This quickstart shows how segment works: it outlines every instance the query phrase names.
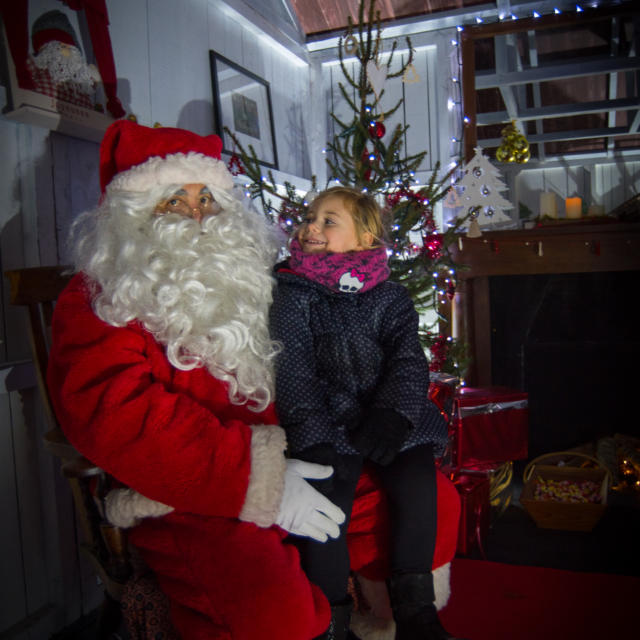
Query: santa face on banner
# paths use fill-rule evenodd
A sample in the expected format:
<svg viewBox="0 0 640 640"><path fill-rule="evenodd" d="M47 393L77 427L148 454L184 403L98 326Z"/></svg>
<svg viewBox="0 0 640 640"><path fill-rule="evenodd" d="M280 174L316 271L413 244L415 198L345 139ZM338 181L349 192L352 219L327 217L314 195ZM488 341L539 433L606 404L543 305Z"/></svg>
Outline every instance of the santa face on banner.
<svg viewBox="0 0 640 640"><path fill-rule="evenodd" d="M91 109L95 108L95 93L100 81L100 74L95 66L87 63L81 51L74 31L66 15L55 9L44 14L35 21L32 28L32 41L34 53L28 60L28 67L37 91L46 95Z"/></svg>
<svg viewBox="0 0 640 640"><path fill-rule="evenodd" d="M65 83L75 86L77 92L85 94L92 95L96 88L100 78L98 71L94 65L88 65L81 52L77 47L58 41L52 41L45 44L33 58L34 65L41 71L47 71L52 82L55 86Z"/></svg>

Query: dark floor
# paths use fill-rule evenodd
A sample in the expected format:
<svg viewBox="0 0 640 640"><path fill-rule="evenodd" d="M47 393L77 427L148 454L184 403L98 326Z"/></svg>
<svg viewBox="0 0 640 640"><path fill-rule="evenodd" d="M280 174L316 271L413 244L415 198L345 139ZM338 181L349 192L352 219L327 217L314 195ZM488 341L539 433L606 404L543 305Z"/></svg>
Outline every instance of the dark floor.
<svg viewBox="0 0 640 640"><path fill-rule="evenodd" d="M620 494L610 491L607 508L603 516L591 532L580 532L540 529L520 504L519 498L522 487L522 476L523 464L516 463L510 489L511 498L509 506L503 510L493 509L492 520L483 546L484 556L478 546L474 547L466 557L510 564L537 566L567 570L640 576L640 553L636 550L640 539L640 493ZM52 636L51 640L96 640L97 612L93 613L59 634ZM107 640L126 640L126 634L114 634Z"/></svg>

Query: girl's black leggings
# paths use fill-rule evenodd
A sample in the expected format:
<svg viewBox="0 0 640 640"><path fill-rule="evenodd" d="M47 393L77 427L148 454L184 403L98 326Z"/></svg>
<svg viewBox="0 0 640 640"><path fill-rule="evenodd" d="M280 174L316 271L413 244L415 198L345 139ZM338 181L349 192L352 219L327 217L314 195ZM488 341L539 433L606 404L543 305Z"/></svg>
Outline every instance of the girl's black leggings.
<svg viewBox="0 0 640 640"><path fill-rule="evenodd" d="M392 463L387 466L373 465L388 498L391 534L389 554L391 571L431 572L436 540L437 494L434 457L432 445L419 445L398 454ZM334 475L328 487L321 482L315 486L346 513L347 519L341 527L341 537L321 543L308 538L290 537L291 542L299 549L302 565L310 580L322 588L330 603L340 603L346 599L350 565L346 537L356 486L362 470L362 458L358 456L343 456L344 469L340 477Z"/></svg>

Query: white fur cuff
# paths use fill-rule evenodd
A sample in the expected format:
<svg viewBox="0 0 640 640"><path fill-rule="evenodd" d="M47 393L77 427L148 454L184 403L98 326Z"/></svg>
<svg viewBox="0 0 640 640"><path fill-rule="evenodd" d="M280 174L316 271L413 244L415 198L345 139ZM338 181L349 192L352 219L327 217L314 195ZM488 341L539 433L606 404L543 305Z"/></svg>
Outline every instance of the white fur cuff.
<svg viewBox="0 0 640 640"><path fill-rule="evenodd" d="M123 528L129 528L135 526L142 519L146 517L159 517L167 514L173 511L173 508L162 503L150 499L131 489L116 489L110 491L105 498L105 504L106 518L111 524Z"/></svg>
<svg viewBox="0 0 640 640"><path fill-rule="evenodd" d="M275 425L256 425L251 427L252 431L251 450L251 470L244 504L238 518L244 521L253 522L261 527L269 527L274 524L278 514L284 488L284 477L286 466L286 460L284 454L286 447L286 438L284 430L280 427Z"/></svg>

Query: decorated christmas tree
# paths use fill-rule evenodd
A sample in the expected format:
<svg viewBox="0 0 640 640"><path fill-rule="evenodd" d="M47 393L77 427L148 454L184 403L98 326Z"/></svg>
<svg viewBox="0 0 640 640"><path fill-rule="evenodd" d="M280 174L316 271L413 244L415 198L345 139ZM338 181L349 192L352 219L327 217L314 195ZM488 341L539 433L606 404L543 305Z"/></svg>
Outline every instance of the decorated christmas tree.
<svg viewBox="0 0 640 640"><path fill-rule="evenodd" d="M388 133L384 123L403 105L401 97L389 108L383 109L381 100L389 82L409 82L414 75L412 42L406 38L409 56L398 64L395 58L397 42L383 55L379 12L375 10L375 0L370 0L366 17L365 0L361 0L357 25L349 16L347 31L338 41L339 61L344 80L337 86L351 113L348 119L329 113L339 131L327 145L328 186L339 183L357 187L375 195L382 206L389 246L389 261L392 279L403 284L410 292L423 321L420 331L424 346L430 350L431 370L463 377L467 366L466 346L451 338L446 316L439 310L454 298L456 287L456 269L448 249L468 217L457 219L445 231L439 229L434 217L434 205L446 196L451 183L451 172L441 174L438 162L425 185L419 185L414 175L425 159L426 151L411 155L403 154L403 142L408 126L398 125ZM291 183L285 183L284 190L278 188L270 171L265 177L251 146L246 149L234 138L237 154L231 158L232 171L246 173L249 181L247 187L251 197L258 201L269 218L288 232L292 232L305 215L312 193L301 194ZM351 73L344 62L344 54L357 59ZM318 191L315 176L312 180L312 192Z"/></svg>

